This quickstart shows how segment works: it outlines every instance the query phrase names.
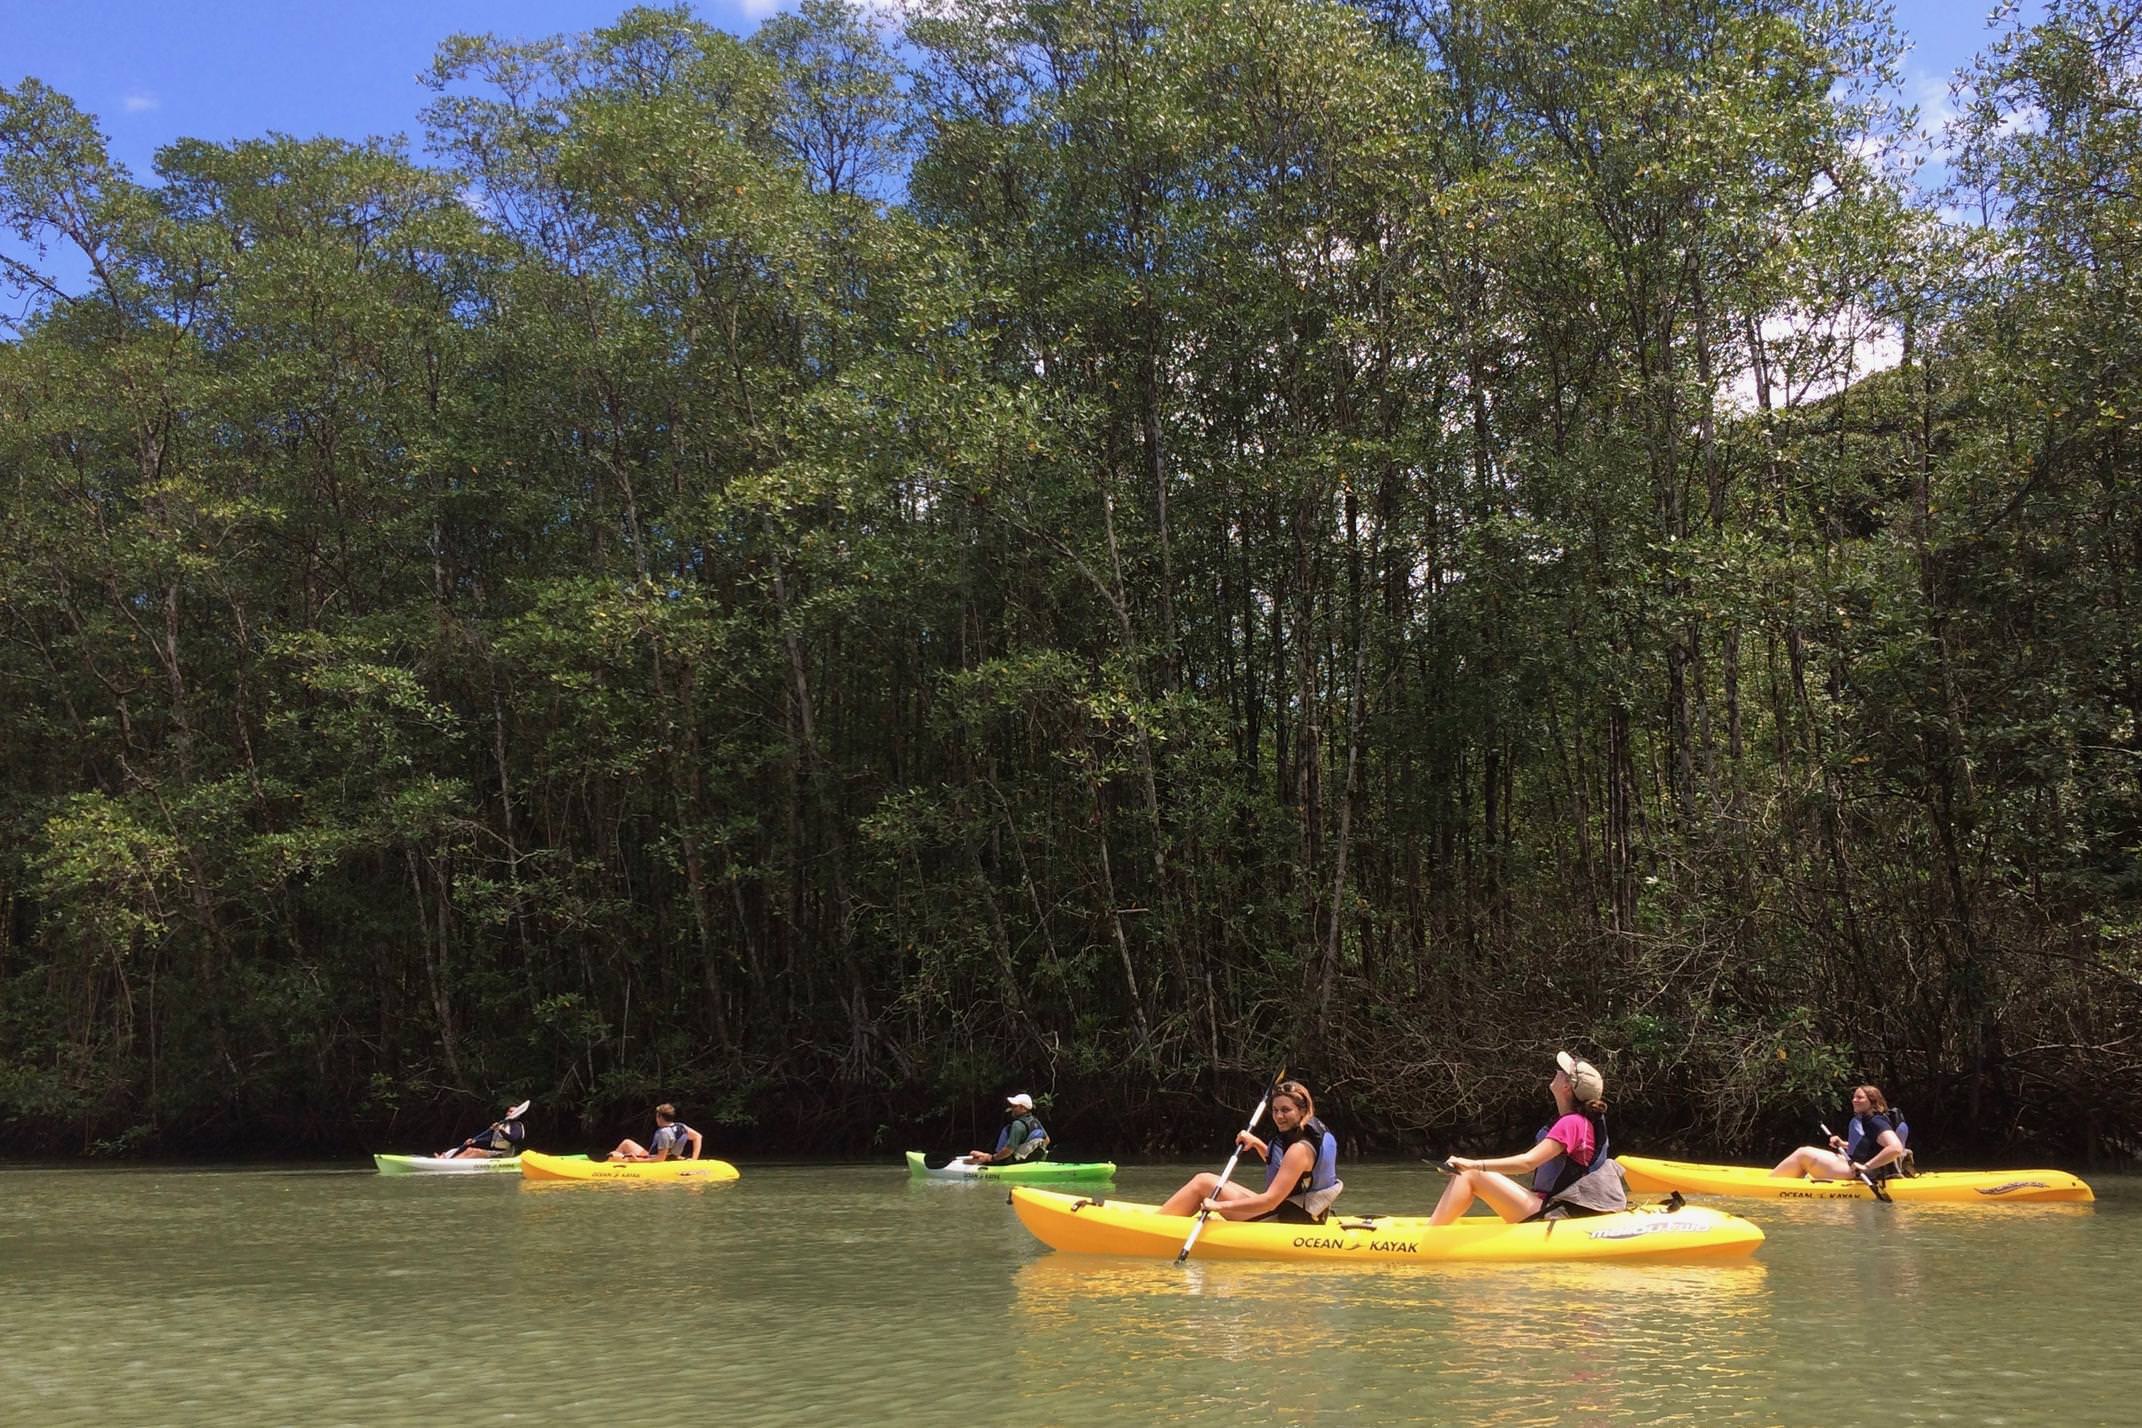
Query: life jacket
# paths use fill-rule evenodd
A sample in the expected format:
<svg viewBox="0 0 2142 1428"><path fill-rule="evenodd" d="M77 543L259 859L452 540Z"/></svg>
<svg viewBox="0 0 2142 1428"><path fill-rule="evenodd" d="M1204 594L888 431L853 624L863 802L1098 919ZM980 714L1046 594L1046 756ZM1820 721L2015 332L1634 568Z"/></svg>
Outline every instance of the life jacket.
<svg viewBox="0 0 2142 1428"><path fill-rule="evenodd" d="M1887 1112L1877 1113L1887 1120L1903 1145L1908 1149L1910 1129L1900 1110L1892 1106ZM1856 1143L1867 1137L1867 1130L1861 1117L1855 1114L1848 1123L1847 1140Z"/></svg>
<svg viewBox="0 0 2142 1428"><path fill-rule="evenodd" d="M498 1155L510 1155L518 1153L525 1139L525 1126L520 1120L516 1119L491 1127L481 1143Z"/></svg>
<svg viewBox="0 0 2142 1428"><path fill-rule="evenodd" d="M658 1154L667 1151L672 1159L681 1157L691 1128L681 1121L674 1121L668 1126L658 1127L650 1141L648 1149L651 1154Z"/></svg>
<svg viewBox="0 0 2142 1428"><path fill-rule="evenodd" d="M1565 1152L1540 1167L1534 1174L1533 1191L1545 1200L1551 1200L1569 1190L1587 1176L1599 1172L1609 1161L1612 1152L1604 1116L1581 1108L1576 1113L1582 1115L1591 1127L1595 1143L1590 1163L1581 1165ZM1542 1127L1536 1134L1534 1144L1546 1138L1551 1126Z"/></svg>
<svg viewBox="0 0 2142 1428"><path fill-rule="evenodd" d="M1318 1220L1344 1186L1337 1173L1337 1142L1332 1132L1317 1117L1310 1117L1288 1132L1276 1132L1267 1143L1265 1190L1269 1191L1280 1175L1285 1154L1294 1144L1308 1142L1316 1147L1317 1154L1311 1169L1300 1176L1285 1198L1299 1205Z"/></svg>
<svg viewBox="0 0 2142 1428"><path fill-rule="evenodd" d="M1046 1159L1048 1135L1038 1118L1030 1113L1023 1113L1005 1127L1001 1133L994 1151L1001 1154L1007 1147L1011 1148L1013 1161Z"/></svg>
<svg viewBox="0 0 2142 1428"><path fill-rule="evenodd" d="M1041 1120L1031 1111L1020 1111L1010 1123L996 1133L996 1155L1004 1154L1008 1147L1014 1164L1019 1160L1047 1160L1050 1156L1050 1134L1041 1127Z"/></svg>
<svg viewBox="0 0 2142 1428"><path fill-rule="evenodd" d="M1885 1122L1906 1148L1906 1154L1898 1160L1869 1172L1876 1179L1885 1179L1898 1174L1915 1175L1917 1170L1908 1150L1909 1127L1898 1108L1892 1107L1887 1111L1872 1113L1870 1117L1853 1116L1849 1119L1846 1135L1849 1158L1863 1164L1880 1151L1879 1132L1869 1124L1871 1119L1878 1118Z"/></svg>

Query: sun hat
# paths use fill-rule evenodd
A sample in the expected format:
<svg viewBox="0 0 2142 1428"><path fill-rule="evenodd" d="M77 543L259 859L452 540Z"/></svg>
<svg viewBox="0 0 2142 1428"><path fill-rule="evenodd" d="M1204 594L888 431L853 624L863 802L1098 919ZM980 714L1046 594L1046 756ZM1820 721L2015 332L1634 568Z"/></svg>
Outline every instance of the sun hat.
<svg viewBox="0 0 2142 1428"><path fill-rule="evenodd" d="M1599 1070L1587 1061L1573 1056L1565 1050L1556 1052L1556 1061L1562 1072L1568 1077L1574 1098L1581 1104L1604 1098L1604 1079Z"/></svg>
<svg viewBox="0 0 2142 1428"><path fill-rule="evenodd" d="M1007 1104L1029 1110L1033 1108L1034 1103L1031 1096L1022 1092L1007 1096Z"/></svg>

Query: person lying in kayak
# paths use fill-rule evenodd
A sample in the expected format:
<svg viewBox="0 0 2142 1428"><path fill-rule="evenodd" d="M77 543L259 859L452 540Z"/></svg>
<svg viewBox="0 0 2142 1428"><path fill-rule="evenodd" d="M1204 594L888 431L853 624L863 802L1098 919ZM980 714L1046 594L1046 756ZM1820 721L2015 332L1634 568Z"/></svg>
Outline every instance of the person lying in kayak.
<svg viewBox="0 0 2142 1428"><path fill-rule="evenodd" d="M701 1133L677 1120L674 1106L665 1102L653 1109L657 1129L646 1148L627 1137L606 1157L610 1161L662 1161L672 1159L698 1159L704 1139Z"/></svg>
<svg viewBox="0 0 2142 1428"><path fill-rule="evenodd" d="M1336 1171L1337 1147L1335 1136L1316 1115L1312 1094L1302 1082L1288 1080L1274 1088L1269 1104L1274 1133L1268 1142L1247 1130L1237 1133L1237 1144L1267 1162L1263 1191L1254 1191L1208 1172L1199 1173L1161 1205L1159 1214L1187 1216L1202 1208L1227 1220L1319 1224L1344 1187Z"/></svg>
<svg viewBox="0 0 2142 1428"><path fill-rule="evenodd" d="M1490 1159L1448 1158L1454 1172L1430 1218L1431 1225L1446 1225L1464 1215L1476 1198L1484 1200L1506 1223L1610 1213L1627 1209L1627 1190L1622 1168L1612 1160L1605 1120L1604 1080L1597 1068L1565 1051L1557 1052L1557 1070L1549 1083L1558 1118L1540 1132L1532 1149L1518 1155ZM1512 1175L1530 1175L1529 1184L1521 1183Z"/></svg>
<svg viewBox="0 0 2142 1428"><path fill-rule="evenodd" d="M971 1164L996 1164L1046 1159L1051 1140L1041 1123L1033 1113L1034 1101L1024 1092L1007 1097L1006 1112L1010 1118L1001 1130L993 1150L974 1149L966 1158Z"/></svg>
<svg viewBox="0 0 2142 1428"><path fill-rule="evenodd" d="M1828 1148L1802 1145L1786 1156L1772 1171L1773 1177L1806 1177L1825 1180L1852 1180L1864 1173L1873 1181L1884 1181L1899 1173L1897 1163L1906 1152L1886 1099L1878 1085L1866 1084L1855 1087L1850 1101L1854 1115L1849 1127L1853 1139L1830 1135Z"/></svg>
<svg viewBox="0 0 2142 1428"><path fill-rule="evenodd" d="M507 1110L505 1115L478 1134L467 1139L459 1147L439 1153L442 1159L507 1157L518 1154L525 1140L525 1125L514 1113L518 1107Z"/></svg>

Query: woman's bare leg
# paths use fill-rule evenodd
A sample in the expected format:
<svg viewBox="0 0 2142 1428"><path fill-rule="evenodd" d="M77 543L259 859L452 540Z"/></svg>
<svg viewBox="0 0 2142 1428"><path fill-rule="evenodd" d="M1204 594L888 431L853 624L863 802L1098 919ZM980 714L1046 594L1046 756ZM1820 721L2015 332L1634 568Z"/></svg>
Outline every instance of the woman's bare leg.
<svg viewBox="0 0 2142 1428"><path fill-rule="evenodd" d="M1527 1219L1540 1208L1541 1199L1535 1192L1500 1173L1469 1169L1456 1173L1445 1188L1430 1219L1431 1225L1446 1225L1463 1216L1476 1198L1485 1201L1503 1220L1514 1223Z"/></svg>
<svg viewBox="0 0 2142 1428"><path fill-rule="evenodd" d="M1773 1177L1806 1177L1818 1179L1849 1180L1857 1177L1847 1158L1831 1150L1812 1146L1801 1146L1781 1160L1771 1173Z"/></svg>

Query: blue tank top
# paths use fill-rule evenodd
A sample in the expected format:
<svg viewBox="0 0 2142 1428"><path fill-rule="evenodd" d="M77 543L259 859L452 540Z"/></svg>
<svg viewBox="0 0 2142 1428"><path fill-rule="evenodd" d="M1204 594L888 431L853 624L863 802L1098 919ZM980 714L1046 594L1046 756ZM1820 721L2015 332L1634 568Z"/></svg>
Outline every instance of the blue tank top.
<svg viewBox="0 0 2142 1428"><path fill-rule="evenodd" d="M1267 1143L1265 1190L1269 1190L1280 1175L1285 1152L1297 1143L1308 1142L1316 1147L1317 1153L1313 1166L1287 1193L1288 1197L1328 1188L1337 1183L1336 1165L1337 1149L1335 1137L1319 1119L1311 1117L1289 1132L1277 1132Z"/></svg>

